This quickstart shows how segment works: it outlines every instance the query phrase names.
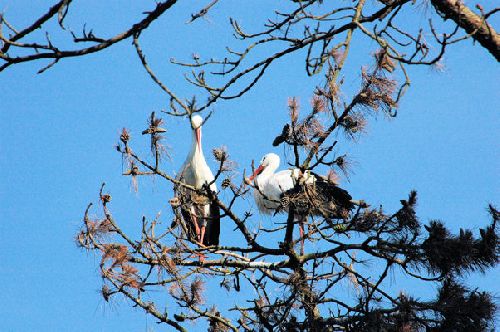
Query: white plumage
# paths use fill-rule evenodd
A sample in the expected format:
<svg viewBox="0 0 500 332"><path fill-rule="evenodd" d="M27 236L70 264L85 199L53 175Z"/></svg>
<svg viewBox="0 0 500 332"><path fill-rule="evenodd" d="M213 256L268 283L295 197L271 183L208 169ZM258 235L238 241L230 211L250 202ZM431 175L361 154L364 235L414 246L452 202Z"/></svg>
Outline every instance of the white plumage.
<svg viewBox="0 0 500 332"><path fill-rule="evenodd" d="M273 153L268 153L262 159L259 167L249 179L254 181L259 190L254 190L254 198L260 211L266 214L273 214L279 206L281 198L283 193L293 188L297 181L303 181L307 184L311 184L314 183L315 179L310 173L305 173L301 179L299 169L285 170L275 173L279 166L280 162L279 156Z"/></svg>
<svg viewBox="0 0 500 332"><path fill-rule="evenodd" d="M218 245L219 241L220 225L220 212L219 207L203 195L198 195L192 191L178 185L177 191L185 202L181 211L187 226L191 233L195 233L197 241L205 245ZM201 128L203 121L202 116L196 115L191 118L191 123L193 131L193 137L191 149L187 157L178 174L177 179L188 185L193 186L197 189L202 189L204 185L210 184L209 187L211 191L216 192L217 188L214 180L214 176L207 163L203 154L201 141L202 133Z"/></svg>
<svg viewBox="0 0 500 332"><path fill-rule="evenodd" d="M253 181L256 187L254 191L254 198L260 211L266 214L273 214L279 206L283 194L294 187L297 181L303 181L307 184L314 184L314 178L310 173L306 173L301 178L299 169L285 170L275 173L279 166L280 162L279 156L273 153L269 153L263 157L259 166L248 180ZM303 241L304 229L303 225L308 215L299 215L298 217L301 242L301 253L303 253L304 243Z"/></svg>
<svg viewBox="0 0 500 332"><path fill-rule="evenodd" d="M303 173L298 169L285 170L275 173L279 166L280 162L279 156L273 153L269 153L264 156L259 166L247 180L249 184L252 180L255 186L254 193L254 198L259 209L262 213L269 214L273 214L280 211L284 211L288 212L288 203L284 207L281 200L285 197L294 198L295 216L298 221L301 240L301 252L303 252L304 224L307 219L308 215L320 215L326 218L338 219L346 216L353 207L352 198L347 192L325 178L307 171ZM305 195L302 189L307 187L309 194ZM296 187L297 180L301 186Z"/></svg>

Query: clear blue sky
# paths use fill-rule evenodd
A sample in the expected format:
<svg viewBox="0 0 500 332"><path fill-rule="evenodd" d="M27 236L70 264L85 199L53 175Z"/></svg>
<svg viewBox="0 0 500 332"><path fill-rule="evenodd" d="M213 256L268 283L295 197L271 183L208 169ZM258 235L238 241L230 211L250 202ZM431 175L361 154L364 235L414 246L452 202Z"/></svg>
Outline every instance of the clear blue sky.
<svg viewBox="0 0 500 332"><path fill-rule="evenodd" d="M162 331L152 319L120 298L107 305L98 293L101 284L98 272L99 258L76 248L73 238L79 228L86 204L96 201L100 184L104 181L113 197L111 209L119 223L130 232L138 232L141 215L152 217L161 211L169 223L168 199L172 197L171 187L160 181L140 180L138 194L130 189L130 179L121 176L121 157L113 148L122 127L131 128L135 150L147 152L148 144L140 135L150 111L166 108L168 99L150 80L140 64L128 40L100 53L82 58L66 59L42 75L35 75L41 62L15 66L0 74L0 323L3 331ZM374 205L382 204L387 210L396 209L412 188L419 192L418 214L424 223L432 219L442 219L454 232L465 226L476 230L490 221L486 210L488 202L499 203L499 86L500 68L489 53L468 41L450 48L445 58L445 71L440 73L424 67L411 69L412 86L403 100L396 119L372 118L366 135L356 144L342 144L340 152L348 152L356 164L350 179L343 179L343 186L355 197L362 198ZM208 157L213 147L226 145L231 156L243 169L269 151L283 155L283 149L271 147L272 139L279 133L286 116L287 97L297 96L305 107L317 78L307 79L300 55L276 64L252 91L239 100L215 105L213 118L204 127L204 150ZM153 68L164 81L184 96L190 96L194 90L183 82L182 70L169 64L168 58L186 59L195 52L208 56L221 55L225 45L232 43L227 17L228 13L241 20L245 27L264 20L260 7L267 2L230 1L215 8L208 18L188 26L184 24L193 10L178 4L143 35L143 47ZM84 21L98 34L110 35L140 17L139 13L152 7L153 1L111 5L97 0L73 3L67 23L79 32ZM166 126L173 159L162 166L170 174L177 170L185 158L191 138L186 120L168 118ZM0 8L15 26L22 27L50 5L52 1L0 0ZM359 71L368 50L374 51L372 44L354 50L347 68L346 84L348 89L358 88ZM485 275L466 276L470 284L500 295L499 272L498 268ZM224 224L222 242L232 227ZM103 11L109 6L113 7L111 15ZM250 201L241 205L240 209L252 206Z"/></svg>

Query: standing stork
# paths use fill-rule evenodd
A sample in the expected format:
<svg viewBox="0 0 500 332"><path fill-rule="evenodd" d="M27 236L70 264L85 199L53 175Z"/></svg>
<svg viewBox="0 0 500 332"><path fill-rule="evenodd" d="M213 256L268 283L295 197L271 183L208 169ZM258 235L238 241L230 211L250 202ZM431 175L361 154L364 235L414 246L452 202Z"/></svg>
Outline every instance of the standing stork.
<svg viewBox="0 0 500 332"><path fill-rule="evenodd" d="M197 193L180 185L175 188L176 194L181 197L181 213L186 225L188 232L188 237L195 235L195 241L207 246L219 244L220 224L220 208L205 195ZM202 149L202 128L203 120L201 116L197 115L191 117L191 123L193 136L191 149L177 176L178 180L199 190L208 185L211 192L216 192L217 188L214 180L214 176L205 159Z"/></svg>
<svg viewBox="0 0 500 332"><path fill-rule="evenodd" d="M284 210L288 212L288 206L283 208L282 198L287 198L293 200L298 217L299 229L301 240L301 253L303 253L304 247L304 224L309 214L316 215L320 215L328 219L340 219L345 218L347 213L352 209L354 205L351 197L346 190L340 188L335 184L323 177L308 171L302 174L300 169L283 170L275 173L279 166L280 162L279 156L273 153L269 153L263 157L258 167L251 176L247 179L247 183L254 181L255 186L254 193L254 199L260 211L266 214L273 214ZM298 182L299 186L295 186Z"/></svg>

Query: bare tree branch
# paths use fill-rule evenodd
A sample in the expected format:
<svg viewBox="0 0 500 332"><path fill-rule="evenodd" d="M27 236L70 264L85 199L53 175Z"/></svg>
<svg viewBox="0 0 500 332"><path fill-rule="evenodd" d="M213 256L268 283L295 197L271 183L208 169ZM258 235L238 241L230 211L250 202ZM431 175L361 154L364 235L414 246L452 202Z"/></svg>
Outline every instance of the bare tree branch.
<svg viewBox="0 0 500 332"><path fill-rule="evenodd" d="M500 36L490 24L486 20L486 16L476 14L470 9L460 0L431 0L432 4L445 20L450 19L472 36L473 39L477 41L495 57L497 61L500 61Z"/></svg>

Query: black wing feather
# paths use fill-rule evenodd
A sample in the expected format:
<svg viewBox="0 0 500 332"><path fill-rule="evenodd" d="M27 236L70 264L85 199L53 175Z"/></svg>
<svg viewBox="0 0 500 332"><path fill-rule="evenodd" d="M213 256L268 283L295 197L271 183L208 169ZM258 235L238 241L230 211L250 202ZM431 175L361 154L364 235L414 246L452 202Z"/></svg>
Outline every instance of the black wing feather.
<svg viewBox="0 0 500 332"><path fill-rule="evenodd" d="M220 229L220 209L218 205L214 203L210 203L210 214L207 225L206 235L204 239L204 245L212 245L219 246Z"/></svg>

